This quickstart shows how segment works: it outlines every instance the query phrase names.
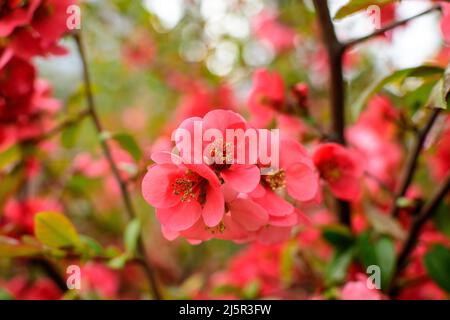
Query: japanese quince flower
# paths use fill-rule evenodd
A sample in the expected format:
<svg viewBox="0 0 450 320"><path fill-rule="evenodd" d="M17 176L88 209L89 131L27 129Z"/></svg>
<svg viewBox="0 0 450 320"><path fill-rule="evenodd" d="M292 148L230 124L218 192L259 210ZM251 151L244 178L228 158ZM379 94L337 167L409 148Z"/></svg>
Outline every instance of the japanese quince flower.
<svg viewBox="0 0 450 320"><path fill-rule="evenodd" d="M12 51L15 55L25 59L28 59L36 55L45 55L50 53L57 54L65 53L65 50L57 45L57 41L68 31L67 24L68 16L66 12L68 7L76 3L76 0L31 0L27 1L5 0L0 5L0 38L4 39L0 45L0 61L7 59L5 55L10 55Z"/></svg>
<svg viewBox="0 0 450 320"><path fill-rule="evenodd" d="M355 200L359 197L361 189L360 185L360 181L363 171L361 166L357 159L356 153L336 143L325 143L317 147L313 156L313 160L315 165L319 171L321 177L325 180L331 191L337 198L350 201Z"/></svg>
<svg viewBox="0 0 450 320"><path fill-rule="evenodd" d="M214 238L243 242L255 240L265 243L273 243L289 238L292 227L298 224L303 214L282 197L287 195L299 201L313 200L317 196L319 185L319 177L314 167L312 160L300 144L294 140L284 140L280 143L281 149L280 167L269 175L261 176L260 171L263 166L270 166L272 163L262 163L261 149L265 149L258 144L257 150L252 150L248 141L233 138L230 142L219 139L206 140L196 144L193 138L196 130L203 134L212 128L225 137L227 129L248 130L249 126L241 116L233 112L224 110L215 110L208 113L202 118L189 118L178 127L189 133L181 138L181 134L174 136L179 154L164 152L154 152L151 159L156 163L149 168L142 184L142 192L147 202L156 208L156 215L161 224L163 235L171 241L181 235L194 244ZM240 162L236 150L245 150L244 163ZM188 149L183 143L187 138L194 147ZM261 130L258 135L269 131ZM211 161L219 159L224 161Z"/></svg>
<svg viewBox="0 0 450 320"><path fill-rule="evenodd" d="M266 128L276 115L276 112L281 110L285 102L284 83L282 78L278 73L274 72L272 73L265 69L257 69L253 75L253 85L247 103L250 111L254 119L255 125Z"/></svg>

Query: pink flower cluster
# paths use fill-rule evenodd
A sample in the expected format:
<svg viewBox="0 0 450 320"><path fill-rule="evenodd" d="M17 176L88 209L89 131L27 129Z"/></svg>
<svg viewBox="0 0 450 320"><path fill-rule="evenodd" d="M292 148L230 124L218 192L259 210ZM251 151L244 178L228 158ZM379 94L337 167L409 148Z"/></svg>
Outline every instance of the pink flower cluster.
<svg viewBox="0 0 450 320"><path fill-rule="evenodd" d="M307 202L316 199L319 193L319 176L311 158L303 146L294 140L282 139L279 143L279 169L267 175L261 175L262 162L259 155L265 150L257 149L256 162L248 161L243 164L236 162L236 155L224 152L223 157L232 159L231 163L218 164L205 161L199 164L192 164L183 154L177 155L166 152L154 152L151 159L156 163L150 167L142 182L142 190L145 200L156 208L156 215L161 224L164 236L171 240L181 236L186 238L192 243L197 243L214 238L226 239L240 242L256 240L266 243L278 242L289 237L291 228L298 224L302 213L295 205L299 202ZM194 117L186 120L178 127L193 132L194 122L201 121L203 131L210 129L219 130L225 136L226 129L247 129L251 126L238 114L228 110L215 110L208 113L202 118ZM219 150L228 149L218 147L223 141L214 141L200 144L200 155L207 151L212 155Z"/></svg>
<svg viewBox="0 0 450 320"><path fill-rule="evenodd" d="M51 89L48 83L37 79L37 72L30 59L38 55L59 54L65 53L64 49L58 46L57 42L67 31L68 7L77 2L73 0L35 0L25 1L5 0L0 3L0 148L22 140L32 138L41 132L48 124L48 115L59 109L59 102L51 98Z"/></svg>

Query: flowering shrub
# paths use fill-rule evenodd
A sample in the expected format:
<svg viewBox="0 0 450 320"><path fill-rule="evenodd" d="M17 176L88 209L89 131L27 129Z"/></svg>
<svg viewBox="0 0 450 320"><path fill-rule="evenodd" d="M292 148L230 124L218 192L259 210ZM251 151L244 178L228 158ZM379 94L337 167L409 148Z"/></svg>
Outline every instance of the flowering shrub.
<svg viewBox="0 0 450 320"><path fill-rule="evenodd" d="M345 300L448 299L450 260L450 117L446 111L450 97L449 64L450 7L445 1L423 1L419 4L392 0L373 6L376 1L350 0L341 5L321 0L306 1L212 0L171 2L176 10L163 1L8 0L0 2L0 299L340 299ZM425 36L423 47L403 52L401 40Z"/></svg>

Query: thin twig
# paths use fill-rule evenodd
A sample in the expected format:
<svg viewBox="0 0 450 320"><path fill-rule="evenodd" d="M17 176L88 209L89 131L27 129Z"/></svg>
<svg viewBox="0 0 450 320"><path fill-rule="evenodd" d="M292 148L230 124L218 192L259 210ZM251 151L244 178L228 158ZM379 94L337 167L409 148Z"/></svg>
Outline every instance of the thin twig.
<svg viewBox="0 0 450 320"><path fill-rule="evenodd" d="M83 75L85 86L85 90L90 117L91 117L93 121L98 134L102 134L104 130L96 109L91 83L87 61L87 59L80 33L74 35L82 63L83 69ZM122 178L119 170L113 158L112 153L108 144L104 139L101 139L101 146L104 154L111 168L113 174L119 186L121 194L129 220L137 217L128 189L127 184ZM155 298L159 300L163 299L157 283L154 271L146 256L146 252L142 234L140 234L138 240L138 245L137 247L139 254L143 256L146 262L142 264Z"/></svg>
<svg viewBox="0 0 450 320"><path fill-rule="evenodd" d="M391 23L382 28L379 29L363 37L351 40L344 43L344 47L347 49L380 35L384 34L386 32L406 24L412 20L417 18L428 14L432 12L441 10L441 5L435 5L430 8L420 13L408 18Z"/></svg>
<svg viewBox="0 0 450 320"><path fill-rule="evenodd" d="M424 205L420 213L413 219L409 233L407 238L400 251L397 261L396 270L393 279L394 279L402 272L405 267L409 257L416 245L421 232L423 227L428 220L432 218L434 214L436 214L438 207L445 196L449 195L450 189L450 176L449 174L442 184L436 191L429 201ZM391 286L390 292L391 296L396 295L398 290L395 286Z"/></svg>
<svg viewBox="0 0 450 320"><path fill-rule="evenodd" d="M330 76L329 83L331 94L330 102L332 127L331 134L331 138L338 143L344 145L346 144L344 132L345 130L345 87L343 75L343 56L345 47L340 42L337 37L333 23L330 16L327 0L314 0L314 4L321 27L323 42L326 47L329 61L329 66ZM336 199L336 204L340 222L349 226L351 225L351 205L346 201Z"/></svg>
<svg viewBox="0 0 450 320"><path fill-rule="evenodd" d="M416 170L419 157L427 136L440 113L441 109L435 108L432 112L424 128L418 131L417 135L417 139L413 149L408 159L401 179L400 186L396 195L396 200L398 199L405 196L408 189L410 185L413 180ZM392 207L391 211L391 215L395 217L399 214L399 207L396 201L395 202Z"/></svg>

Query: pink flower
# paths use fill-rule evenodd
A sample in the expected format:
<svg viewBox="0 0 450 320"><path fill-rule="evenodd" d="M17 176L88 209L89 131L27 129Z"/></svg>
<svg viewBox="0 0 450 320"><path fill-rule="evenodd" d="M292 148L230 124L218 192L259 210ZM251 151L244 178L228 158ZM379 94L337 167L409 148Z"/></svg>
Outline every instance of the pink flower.
<svg viewBox="0 0 450 320"><path fill-rule="evenodd" d="M31 101L34 93L34 85L36 73L34 66L25 60L15 57L13 57L0 71L0 121L1 123L16 121L21 117L26 117L32 110L32 105Z"/></svg>
<svg viewBox="0 0 450 320"><path fill-rule="evenodd" d="M81 268L81 277L82 281L81 288L82 292L87 293L95 292L104 298L112 298L117 295L120 283L118 274L114 271L99 263L92 262L88 263Z"/></svg>
<svg viewBox="0 0 450 320"><path fill-rule="evenodd" d="M435 153L428 158L429 166L434 177L438 180L443 180L449 174L450 170L450 117L446 117L445 127L437 143Z"/></svg>
<svg viewBox="0 0 450 320"><path fill-rule="evenodd" d="M279 74L275 72L272 73L265 69L257 69L253 75L253 86L247 102L251 113L254 118L254 125L258 127L267 127L268 125L273 119L277 111L280 111L284 106L285 101L284 84L283 80Z"/></svg>
<svg viewBox="0 0 450 320"><path fill-rule="evenodd" d="M190 228L202 217L207 226L214 227L221 221L224 213L224 199L220 189L220 183L218 178L212 170L207 166L203 164L182 164L176 165L171 162L174 156L169 153L162 152L152 155L152 159L157 163L149 168L142 182L142 190L145 200L150 204L157 208L156 213L158 219L164 227L171 231L182 231Z"/></svg>
<svg viewBox="0 0 450 320"><path fill-rule="evenodd" d="M179 156L168 152L156 152L151 155L156 164L150 167L142 183L142 192L147 202L156 208L156 215L161 224L162 232L165 238L172 240L180 236L195 244L214 238L243 242L255 240L265 243L275 243L289 238L291 229L303 219L303 214L284 198L288 195L299 201L305 202L315 199L318 193L319 179L311 158L299 143L291 139L273 142L268 130L255 131L256 146L247 139L237 138L236 132L244 133L245 129L252 129L241 116L231 111L223 110L215 110L207 113L203 118L196 117L187 119L181 123L174 136ZM279 150L270 150L272 146L280 148L280 156L279 166L269 175L261 177L260 171L264 167L276 167L275 153ZM205 136L211 132L217 134L210 139ZM230 130L234 138L228 142ZM266 136L264 148L261 138ZM195 141L199 134L202 141ZM240 156L239 152L245 152L245 157Z"/></svg>
<svg viewBox="0 0 450 320"><path fill-rule="evenodd" d="M345 284L341 291L341 299L344 300L382 300L382 294L376 289L369 289L366 282L366 277L361 274L357 281L351 281Z"/></svg>
<svg viewBox="0 0 450 320"><path fill-rule="evenodd" d="M450 4L445 2L441 1L441 5L443 9L443 13L440 24L441 31L445 42L450 43Z"/></svg>
<svg viewBox="0 0 450 320"><path fill-rule="evenodd" d="M289 50L294 48L296 38L296 34L295 30L281 23L277 20L277 16L273 12L263 11L254 19L252 27L253 27L253 31L257 38L267 43L277 52L281 52Z"/></svg>
<svg viewBox="0 0 450 320"><path fill-rule="evenodd" d="M36 55L45 55L49 53L60 54L66 51L58 46L57 41L68 31L67 24L68 16L66 12L68 7L76 3L76 0L32 0L24 2L9 0L0 6L0 37L7 38L6 46L12 49L15 55L25 59L28 59Z"/></svg>
<svg viewBox="0 0 450 320"><path fill-rule="evenodd" d="M52 200L44 198L30 198L24 201L18 201L14 199L8 200L4 208L4 223L13 225L16 228L28 234L34 234L34 217L38 212L48 211L61 212L62 208L60 204Z"/></svg>
<svg viewBox="0 0 450 320"><path fill-rule="evenodd" d="M32 283L24 277L20 276L16 276L4 284L0 283L13 298L17 300L58 300L62 298L62 294L61 290L57 287L53 281L47 278L40 278L36 280Z"/></svg>
<svg viewBox="0 0 450 320"><path fill-rule="evenodd" d="M327 183L332 193L338 198L351 201L356 200L359 196L361 191L360 180L363 172L354 152L338 144L332 143L327 143L318 146L313 156L314 163L319 171L321 176Z"/></svg>

